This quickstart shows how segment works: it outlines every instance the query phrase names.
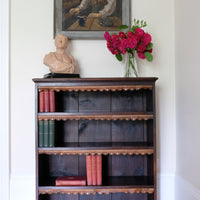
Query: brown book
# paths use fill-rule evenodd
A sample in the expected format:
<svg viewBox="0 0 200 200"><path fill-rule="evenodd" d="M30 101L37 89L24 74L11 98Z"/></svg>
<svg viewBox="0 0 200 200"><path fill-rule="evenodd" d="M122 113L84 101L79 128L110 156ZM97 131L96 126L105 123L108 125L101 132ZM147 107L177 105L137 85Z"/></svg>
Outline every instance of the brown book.
<svg viewBox="0 0 200 200"><path fill-rule="evenodd" d="M50 108L50 112L55 112L55 92L50 90L49 93L49 100L50 106L49 104Z"/></svg>
<svg viewBox="0 0 200 200"><path fill-rule="evenodd" d="M96 163L97 171L97 185L102 185L102 155L97 155L96 158L96 162L97 164Z"/></svg>
<svg viewBox="0 0 200 200"><path fill-rule="evenodd" d="M44 92L44 112L49 112L49 92L50 91L46 90Z"/></svg>
<svg viewBox="0 0 200 200"><path fill-rule="evenodd" d="M87 185L92 185L92 156L91 155L87 155L86 158L86 166L87 180Z"/></svg>
<svg viewBox="0 0 200 200"><path fill-rule="evenodd" d="M44 91L40 91L42 92L39 92L39 112L44 112Z"/></svg>
<svg viewBox="0 0 200 200"><path fill-rule="evenodd" d="M56 180L56 186L85 186L86 184L86 177L84 176L61 176L63 177L58 177Z"/></svg>
<svg viewBox="0 0 200 200"><path fill-rule="evenodd" d="M92 155L92 185L97 185L97 166L96 163L97 165L96 159L96 155Z"/></svg>

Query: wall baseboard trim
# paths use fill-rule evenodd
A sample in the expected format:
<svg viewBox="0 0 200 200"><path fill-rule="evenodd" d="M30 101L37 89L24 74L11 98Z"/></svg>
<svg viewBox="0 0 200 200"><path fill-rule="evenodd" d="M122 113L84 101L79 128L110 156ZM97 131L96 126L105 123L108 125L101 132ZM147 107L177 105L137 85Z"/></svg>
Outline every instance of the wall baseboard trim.
<svg viewBox="0 0 200 200"><path fill-rule="evenodd" d="M11 175L10 180L10 200L34 200L36 199L35 193L36 195L35 188L35 176L33 175L25 175L21 174L23 175Z"/></svg>
<svg viewBox="0 0 200 200"><path fill-rule="evenodd" d="M176 175L175 184L175 190L176 192L175 197L176 195L176 200L200 200L200 190L193 185L182 177L178 175Z"/></svg>
<svg viewBox="0 0 200 200"><path fill-rule="evenodd" d="M158 174L157 177L158 177L157 180L157 194L158 200L178 200L176 199L175 198L175 175L173 174Z"/></svg>

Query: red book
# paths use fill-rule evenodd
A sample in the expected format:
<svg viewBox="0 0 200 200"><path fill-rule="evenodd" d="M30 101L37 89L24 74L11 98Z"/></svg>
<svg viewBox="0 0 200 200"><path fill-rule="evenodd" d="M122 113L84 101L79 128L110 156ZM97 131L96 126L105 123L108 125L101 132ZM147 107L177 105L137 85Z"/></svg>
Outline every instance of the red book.
<svg viewBox="0 0 200 200"><path fill-rule="evenodd" d="M96 159L96 155L92 155L92 185L97 185L97 166L96 163L97 165Z"/></svg>
<svg viewBox="0 0 200 200"><path fill-rule="evenodd" d="M46 90L44 92L44 112L49 112L49 92L50 91Z"/></svg>
<svg viewBox="0 0 200 200"><path fill-rule="evenodd" d="M63 177L58 177L56 180L56 186L85 186L86 184L86 177L84 176L61 176Z"/></svg>
<svg viewBox="0 0 200 200"><path fill-rule="evenodd" d="M49 104L50 108L50 112L55 112L55 92L50 90L49 93L49 100L50 106Z"/></svg>
<svg viewBox="0 0 200 200"><path fill-rule="evenodd" d="M96 158L96 162L97 164L96 163L97 171L97 185L102 185L102 155L97 155Z"/></svg>
<svg viewBox="0 0 200 200"><path fill-rule="evenodd" d="M44 91L40 91L42 92L39 92L39 112L44 112Z"/></svg>
<svg viewBox="0 0 200 200"><path fill-rule="evenodd" d="M87 180L87 185L92 185L92 156L91 155L87 155L86 158L86 166Z"/></svg>

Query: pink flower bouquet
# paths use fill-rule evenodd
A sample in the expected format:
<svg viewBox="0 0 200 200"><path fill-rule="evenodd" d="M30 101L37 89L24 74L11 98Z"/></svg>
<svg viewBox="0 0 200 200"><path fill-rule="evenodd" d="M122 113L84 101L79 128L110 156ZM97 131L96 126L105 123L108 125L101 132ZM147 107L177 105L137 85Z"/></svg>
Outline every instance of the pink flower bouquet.
<svg viewBox="0 0 200 200"><path fill-rule="evenodd" d="M104 33L104 37L107 42L107 47L111 53L115 55L118 60L120 61L124 60L122 55L128 53L129 60L128 64L128 68L126 73L125 76L128 77L130 76L130 68L132 68L136 77L138 77L138 74L134 64L135 54L136 53L140 59L145 59L150 62L153 60L152 52L153 48L152 38L150 34L145 32L142 28L147 26L146 22L142 20L143 21L135 20L134 18L134 24L131 28L132 29L128 30L129 28L127 25L123 25L119 27L119 31L120 30L118 34L114 33L111 36L108 31ZM127 30L126 32L122 30Z"/></svg>

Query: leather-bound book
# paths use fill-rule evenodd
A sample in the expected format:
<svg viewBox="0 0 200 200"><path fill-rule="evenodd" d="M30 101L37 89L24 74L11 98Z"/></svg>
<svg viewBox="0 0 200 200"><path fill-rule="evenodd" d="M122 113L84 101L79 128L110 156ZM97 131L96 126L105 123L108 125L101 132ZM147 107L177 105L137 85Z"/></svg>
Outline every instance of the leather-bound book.
<svg viewBox="0 0 200 200"><path fill-rule="evenodd" d="M97 185L102 185L102 155L97 155L96 158L96 162L97 164L96 163L97 171Z"/></svg>
<svg viewBox="0 0 200 200"><path fill-rule="evenodd" d="M43 145L44 147L48 147L49 145L49 124L48 120L44 120L44 140Z"/></svg>
<svg viewBox="0 0 200 200"><path fill-rule="evenodd" d="M44 112L44 91L40 91L42 92L39 92L39 112Z"/></svg>
<svg viewBox="0 0 200 200"><path fill-rule="evenodd" d="M97 166L96 163L97 165L96 159L96 155L92 155L92 185L97 185Z"/></svg>
<svg viewBox="0 0 200 200"><path fill-rule="evenodd" d="M55 138L55 121L53 120L49 120L49 131L48 129L49 133L49 147L54 147L54 146L55 140L54 142Z"/></svg>
<svg viewBox="0 0 200 200"><path fill-rule="evenodd" d="M55 112L55 92L50 90L49 93L49 100L50 106L49 104L50 108L50 112Z"/></svg>
<svg viewBox="0 0 200 200"><path fill-rule="evenodd" d="M50 91L46 90L44 92L44 112L49 112L49 103L50 105L49 98L49 92Z"/></svg>
<svg viewBox="0 0 200 200"><path fill-rule="evenodd" d="M39 122L38 120L38 145L39 147L43 147L44 143L44 120L40 120Z"/></svg>
<svg viewBox="0 0 200 200"><path fill-rule="evenodd" d="M87 155L86 158L86 167L87 181L87 185L92 185L92 156L91 155Z"/></svg>
<svg viewBox="0 0 200 200"><path fill-rule="evenodd" d="M82 176L61 176L63 177L58 177L56 180L56 186L85 186L86 184L86 177Z"/></svg>

